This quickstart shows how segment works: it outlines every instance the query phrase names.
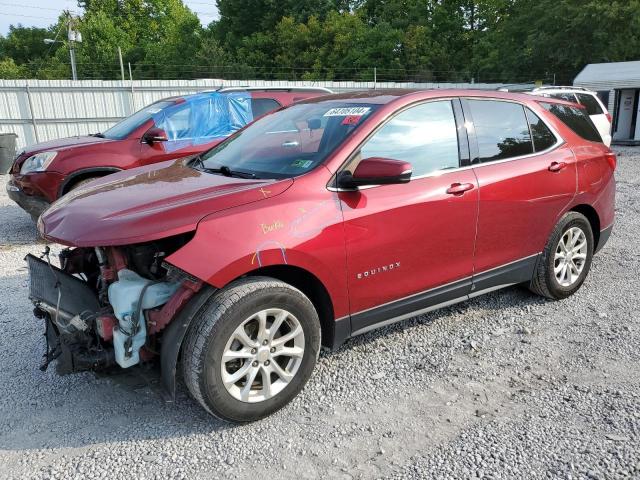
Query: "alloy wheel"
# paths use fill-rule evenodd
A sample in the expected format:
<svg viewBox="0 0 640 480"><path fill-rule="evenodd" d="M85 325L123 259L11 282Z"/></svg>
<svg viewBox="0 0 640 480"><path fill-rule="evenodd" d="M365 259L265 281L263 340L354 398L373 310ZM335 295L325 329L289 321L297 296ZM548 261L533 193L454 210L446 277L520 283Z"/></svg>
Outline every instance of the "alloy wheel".
<svg viewBox="0 0 640 480"><path fill-rule="evenodd" d="M554 273L557 281L563 287L570 287L577 282L584 268L586 262L588 247L586 236L583 230L578 227L573 227L564 232L556 248L554 259Z"/></svg>
<svg viewBox="0 0 640 480"><path fill-rule="evenodd" d="M234 331L227 342L222 357L221 366L222 382L229 393L238 400L250 403L262 402L275 396L289 384L296 374L303 360L305 345L305 336L299 320L288 311L277 307L260 311L243 321Z"/></svg>

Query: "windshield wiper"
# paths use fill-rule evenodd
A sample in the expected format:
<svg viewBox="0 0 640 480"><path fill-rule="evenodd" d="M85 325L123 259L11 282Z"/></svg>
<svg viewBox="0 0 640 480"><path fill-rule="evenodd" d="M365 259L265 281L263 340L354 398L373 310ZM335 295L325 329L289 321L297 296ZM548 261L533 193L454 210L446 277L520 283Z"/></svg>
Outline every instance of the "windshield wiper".
<svg viewBox="0 0 640 480"><path fill-rule="evenodd" d="M250 178L257 178L256 174L249 172L244 172L240 171L232 170L227 166L222 166L218 168L204 168L204 171L211 173L220 173L224 175L229 177Z"/></svg>
<svg viewBox="0 0 640 480"><path fill-rule="evenodd" d="M206 167L200 155L194 157L192 162L198 166L196 168L207 173L221 174L229 177L248 178L250 179L257 178L256 174L249 172L245 172L232 170L227 166L222 166L218 168L210 168Z"/></svg>
<svg viewBox="0 0 640 480"><path fill-rule="evenodd" d="M92 136L100 138L105 138L104 134L103 134L99 132L98 133L92 134L89 135Z"/></svg>

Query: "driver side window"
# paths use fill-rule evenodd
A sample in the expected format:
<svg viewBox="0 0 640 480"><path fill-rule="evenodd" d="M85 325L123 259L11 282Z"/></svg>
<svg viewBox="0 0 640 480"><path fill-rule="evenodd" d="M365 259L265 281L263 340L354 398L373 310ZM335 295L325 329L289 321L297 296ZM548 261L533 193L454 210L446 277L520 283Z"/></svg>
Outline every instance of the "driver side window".
<svg viewBox="0 0 640 480"><path fill-rule="evenodd" d="M166 132L169 141L181 140L191 138L191 105L187 103L170 108L163 116L161 121L156 122L156 126Z"/></svg>
<svg viewBox="0 0 640 480"><path fill-rule="evenodd" d="M413 170L412 177L420 176L447 169L459 167L459 156L458 139L454 113L451 101L435 101L409 108L393 118L369 139L362 147L360 151L360 159L379 157L410 162Z"/></svg>

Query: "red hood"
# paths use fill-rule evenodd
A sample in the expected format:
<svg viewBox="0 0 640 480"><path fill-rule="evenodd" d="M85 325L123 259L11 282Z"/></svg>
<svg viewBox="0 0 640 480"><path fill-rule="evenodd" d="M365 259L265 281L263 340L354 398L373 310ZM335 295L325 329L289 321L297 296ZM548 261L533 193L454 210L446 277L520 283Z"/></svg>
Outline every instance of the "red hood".
<svg viewBox="0 0 640 480"><path fill-rule="evenodd" d="M64 196L43 213L38 223L39 232L48 240L66 245L82 247L123 245L150 241L195 230L198 221L206 215L237 206L262 200L282 193L292 184L293 180L266 180L233 178L202 172L185 166L185 160L169 161L116 173L95 181Z"/></svg>
<svg viewBox="0 0 640 480"><path fill-rule="evenodd" d="M114 141L114 140L91 136L79 136L75 137L71 137L53 140L30 145L24 149L24 153L32 155L39 152L53 150L58 151L81 146L99 143L110 142Z"/></svg>

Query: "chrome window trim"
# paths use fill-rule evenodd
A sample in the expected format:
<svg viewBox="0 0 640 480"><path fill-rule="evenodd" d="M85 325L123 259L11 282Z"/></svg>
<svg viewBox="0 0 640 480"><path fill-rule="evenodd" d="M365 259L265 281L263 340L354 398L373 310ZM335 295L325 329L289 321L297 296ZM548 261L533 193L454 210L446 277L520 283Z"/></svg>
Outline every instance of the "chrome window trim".
<svg viewBox="0 0 640 480"><path fill-rule="evenodd" d="M449 169L439 170L422 175L409 178L410 182L421 179L440 176L444 174L472 169L490 165L494 165L531 158L540 155L544 155L553 151L565 144L565 141L554 127L547 122L543 117L537 113L527 105L517 100L495 98L493 97L442 97L444 98L431 99L411 104L406 106L397 112L390 116L365 138L349 156L332 177L333 180L353 158L355 154L360 151L360 147L385 124L397 115L409 108L434 101L470 100L495 101L500 101L517 104L530 111L539 118L552 133L556 139L556 143L544 150L525 155L492 161L473 163L468 166L461 166ZM327 185L327 189L332 192L354 192L371 188L377 188L384 185L370 185L348 189ZM530 129L529 123L527 118L527 123ZM533 134L532 136L532 146L533 144Z"/></svg>

